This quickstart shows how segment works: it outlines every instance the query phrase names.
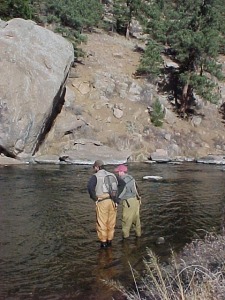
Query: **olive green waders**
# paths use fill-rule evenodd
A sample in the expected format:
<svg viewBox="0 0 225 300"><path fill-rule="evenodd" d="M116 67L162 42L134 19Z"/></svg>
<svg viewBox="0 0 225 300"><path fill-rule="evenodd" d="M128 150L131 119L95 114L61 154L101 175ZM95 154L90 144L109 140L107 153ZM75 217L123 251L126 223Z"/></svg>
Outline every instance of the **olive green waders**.
<svg viewBox="0 0 225 300"><path fill-rule="evenodd" d="M111 199L105 199L105 200L97 202L96 207L96 218L97 222L96 223L96 228L99 240L103 242L111 241L113 239L114 235L116 221L117 211L115 204Z"/></svg>
<svg viewBox="0 0 225 300"><path fill-rule="evenodd" d="M141 232L140 213L140 202L135 196L134 198L130 198L126 200L123 200L123 205L122 203L123 208L122 215L122 228L123 238L128 238L130 234L130 230L133 224L135 230L136 236L139 237L141 236Z"/></svg>

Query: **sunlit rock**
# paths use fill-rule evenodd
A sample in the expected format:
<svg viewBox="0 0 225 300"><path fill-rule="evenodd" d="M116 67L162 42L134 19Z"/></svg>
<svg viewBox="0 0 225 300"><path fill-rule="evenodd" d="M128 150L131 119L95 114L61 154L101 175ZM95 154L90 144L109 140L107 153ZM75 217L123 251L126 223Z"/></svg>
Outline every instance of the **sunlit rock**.
<svg viewBox="0 0 225 300"><path fill-rule="evenodd" d="M148 176L143 176L143 179L146 180L154 181L158 181L163 179L163 177L159 176L150 176L146 175Z"/></svg>
<svg viewBox="0 0 225 300"><path fill-rule="evenodd" d="M225 165L225 156L221 155L207 155L209 156L202 157L196 160L197 163L211 164L224 165Z"/></svg>
<svg viewBox="0 0 225 300"><path fill-rule="evenodd" d="M168 155L168 152L166 150L162 149L156 149L156 151L152 153L151 152L150 159L157 162L169 162L171 160Z"/></svg>
<svg viewBox="0 0 225 300"><path fill-rule="evenodd" d="M127 150L119 151L111 148L97 141L86 139L81 139L76 141L75 141L73 149L64 150L60 155L60 161L71 164L92 164L95 160L99 159L103 160L105 164L110 164L125 163L128 161L132 151Z"/></svg>
<svg viewBox="0 0 225 300"><path fill-rule="evenodd" d="M65 88L65 84L71 64L74 59L74 52L72 44L62 37L38 25L31 20L13 19L0 26L0 67L1 71L0 82L0 114L1 118L0 127L0 146L6 154L13 157L20 156L24 153L32 155L37 151L51 127L64 102Z"/></svg>
<svg viewBox="0 0 225 300"><path fill-rule="evenodd" d="M25 164L25 162L17 159L3 156L0 155L0 165L6 166L7 165L16 165Z"/></svg>

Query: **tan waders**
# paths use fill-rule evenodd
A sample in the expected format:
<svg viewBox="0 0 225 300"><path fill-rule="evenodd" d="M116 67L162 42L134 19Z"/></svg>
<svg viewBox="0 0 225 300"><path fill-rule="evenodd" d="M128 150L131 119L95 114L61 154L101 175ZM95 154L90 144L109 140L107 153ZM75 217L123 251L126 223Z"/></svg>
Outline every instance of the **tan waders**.
<svg viewBox="0 0 225 300"><path fill-rule="evenodd" d="M141 232L140 213L140 201L135 197L127 200L123 200L123 204L122 221L122 228L123 238L128 238L130 234L130 230L132 225L134 226L136 237L140 237L141 236Z"/></svg>
<svg viewBox="0 0 225 300"><path fill-rule="evenodd" d="M105 199L105 200L97 202L96 207L96 217L97 221L96 224L96 228L99 240L103 243L109 242L113 240L114 235L116 220L117 210L115 206L115 203L110 199Z"/></svg>

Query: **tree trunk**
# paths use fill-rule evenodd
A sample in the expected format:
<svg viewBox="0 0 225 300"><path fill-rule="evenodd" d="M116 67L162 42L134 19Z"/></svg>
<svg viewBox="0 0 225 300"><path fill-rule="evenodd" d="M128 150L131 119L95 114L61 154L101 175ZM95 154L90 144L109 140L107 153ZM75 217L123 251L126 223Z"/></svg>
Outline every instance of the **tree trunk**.
<svg viewBox="0 0 225 300"><path fill-rule="evenodd" d="M190 94L189 96L191 89L191 87L189 83L190 83L190 75L189 73L188 78L183 88L182 95L180 111L180 113L184 115L185 117L188 106L188 101Z"/></svg>
<svg viewBox="0 0 225 300"><path fill-rule="evenodd" d="M126 39L129 39L130 33L130 23L128 23L126 30Z"/></svg>
<svg viewBox="0 0 225 300"><path fill-rule="evenodd" d="M188 85L188 81L183 88L182 95L182 99L180 111L183 113L187 112L186 111L187 97Z"/></svg>

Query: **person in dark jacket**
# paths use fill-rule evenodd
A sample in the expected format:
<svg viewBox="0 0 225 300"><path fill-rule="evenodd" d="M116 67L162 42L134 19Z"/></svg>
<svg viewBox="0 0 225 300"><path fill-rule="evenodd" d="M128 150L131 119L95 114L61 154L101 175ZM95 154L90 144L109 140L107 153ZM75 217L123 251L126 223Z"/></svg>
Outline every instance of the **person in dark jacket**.
<svg viewBox="0 0 225 300"><path fill-rule="evenodd" d="M114 190L116 191L118 190L120 194L125 186L125 181L116 178L115 174L109 172L104 169L104 163L100 160L95 160L93 167L95 174L90 177L87 187L91 199L95 201L96 205L96 228L98 237L101 243L101 248L106 248L111 246L114 235L116 221L118 201L115 197L113 201L110 194L110 190L109 185L115 185ZM110 177L111 183L108 182Z"/></svg>
<svg viewBox="0 0 225 300"><path fill-rule="evenodd" d="M130 231L133 224L137 238L141 236L140 208L141 202L141 198L139 194L137 185L135 180L131 175L127 174L128 169L126 165L119 165L114 171L118 174L118 178L122 178L125 181L126 185L119 197L121 199L122 203L123 210L122 211L122 234L124 239L128 238L130 234Z"/></svg>

